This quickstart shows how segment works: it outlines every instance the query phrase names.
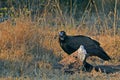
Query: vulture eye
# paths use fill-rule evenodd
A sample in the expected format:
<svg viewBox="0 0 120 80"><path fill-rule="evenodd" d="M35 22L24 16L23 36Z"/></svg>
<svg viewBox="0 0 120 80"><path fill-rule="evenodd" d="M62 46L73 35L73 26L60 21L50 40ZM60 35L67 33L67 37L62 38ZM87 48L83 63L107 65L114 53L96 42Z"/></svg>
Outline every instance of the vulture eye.
<svg viewBox="0 0 120 80"><path fill-rule="evenodd" d="M64 36L65 34L65 32L64 31L60 31L59 34L60 36Z"/></svg>
<svg viewBox="0 0 120 80"><path fill-rule="evenodd" d="M61 32L59 32L59 36L63 36L63 33Z"/></svg>

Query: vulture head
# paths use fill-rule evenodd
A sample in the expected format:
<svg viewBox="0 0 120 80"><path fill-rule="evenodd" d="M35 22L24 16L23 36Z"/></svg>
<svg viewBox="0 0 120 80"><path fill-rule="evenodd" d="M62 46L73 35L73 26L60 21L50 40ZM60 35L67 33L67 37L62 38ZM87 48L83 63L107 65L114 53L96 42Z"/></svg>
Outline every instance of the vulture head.
<svg viewBox="0 0 120 80"><path fill-rule="evenodd" d="M64 41L66 37L67 36L65 31L60 31L59 34L59 39L62 41Z"/></svg>

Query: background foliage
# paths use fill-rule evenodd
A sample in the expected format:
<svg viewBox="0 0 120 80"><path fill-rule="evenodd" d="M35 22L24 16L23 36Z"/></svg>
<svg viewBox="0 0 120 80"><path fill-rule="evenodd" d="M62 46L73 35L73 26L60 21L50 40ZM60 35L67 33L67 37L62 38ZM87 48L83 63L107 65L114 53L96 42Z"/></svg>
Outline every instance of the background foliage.
<svg viewBox="0 0 120 80"><path fill-rule="evenodd" d="M52 26L56 26L67 25L71 24L71 26L81 25L80 24L80 22L86 20L86 21L90 21L92 18L92 20L95 24L95 20L99 18L99 19L104 20L106 19L104 18L108 18L113 21L114 19L114 12L115 14L115 15L120 16L119 14L120 12L120 1L118 0L117 0L117 4L115 4L115 0L1 0L0 3L0 16L6 19L12 17L12 19L20 16L21 15L28 16L30 17L32 21L37 21L44 26L48 25ZM116 8L116 12L118 13L115 13L115 5L117 6ZM113 24L109 23L109 24L111 28ZM119 21L118 18L117 20ZM94 20L93 18L94 16Z"/></svg>

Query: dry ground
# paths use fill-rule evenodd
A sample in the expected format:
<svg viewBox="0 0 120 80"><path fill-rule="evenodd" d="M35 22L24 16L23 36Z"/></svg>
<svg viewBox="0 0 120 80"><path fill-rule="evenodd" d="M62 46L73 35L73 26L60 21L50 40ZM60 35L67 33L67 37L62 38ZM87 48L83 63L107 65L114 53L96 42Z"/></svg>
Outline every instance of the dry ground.
<svg viewBox="0 0 120 80"><path fill-rule="evenodd" d="M111 35L112 31L113 30L107 30L106 29L107 33L98 35L93 31L86 28L80 29L65 27L54 28L52 27L41 27L38 25L36 25L28 20L27 19L24 23L24 20L20 19L16 20L16 25L12 25L10 21L6 21L2 23L0 23L0 80L48 80L78 80L82 79L83 80L99 80L103 79L104 80L120 80L119 75L120 75L120 71L116 69L120 67L120 36L118 35L114 35L116 36ZM103 64L107 66L102 66L101 62L99 62L100 58L94 58L93 60L91 57L88 61L92 64L96 66L100 66L102 68L111 69L111 67L115 67L115 71L112 71L112 73L108 74L100 72L96 72L95 70L92 70L92 72L83 72L81 70L78 74L77 70L74 74L64 73L64 69L54 69L54 66L58 64L59 61L63 58L67 57L68 55L64 53L62 49L60 47L58 41L58 32L62 30L64 30L70 35L74 35L81 34L89 36L93 38L101 43L101 45L112 59L112 60Z"/></svg>

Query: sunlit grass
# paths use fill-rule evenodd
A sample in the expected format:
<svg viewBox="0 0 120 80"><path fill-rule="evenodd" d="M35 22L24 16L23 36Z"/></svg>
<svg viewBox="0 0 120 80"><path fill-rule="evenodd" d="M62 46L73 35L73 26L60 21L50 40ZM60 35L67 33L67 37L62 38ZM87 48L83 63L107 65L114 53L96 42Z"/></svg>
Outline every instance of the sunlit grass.
<svg viewBox="0 0 120 80"><path fill-rule="evenodd" d="M75 10L78 8L70 5L60 6L63 4L59 4L59 0L55 0L55 2L51 2L51 0L46 1L46 3L35 4L33 0L32 6L30 4L29 0L27 5L19 3L20 6L23 6L23 9L20 8L16 10L16 9L10 0L8 3L12 5L11 6L10 9L11 13L4 12L6 13L4 14L11 15L9 19L1 23L0 24L0 80L102 80L119 80L120 71L115 73L107 74L99 72L97 72L94 70L91 72L83 72L81 71L80 73L76 72L73 75L64 73L65 72L61 69L54 69L54 65L58 63L63 58L67 56L68 56L61 48L58 41L58 32L62 30L67 31L65 32L69 35L85 35L90 37L100 42L100 43L103 48L112 59L112 60L104 64L111 65L120 65L120 28L116 28L120 26L118 22L120 21L119 14L119 9L120 1L118 0L94 0L95 2L92 6L85 10L84 14L80 15L82 17L78 21L75 19L73 15L76 14L81 13L81 11L77 13L76 11ZM43 6L44 6L43 11L44 12L39 12L39 7L37 7L36 14L31 14L32 12L25 6L29 5L32 8L38 6L36 5ZM71 12L69 17L67 12L68 8L65 7L70 7L70 10L76 12ZM35 19L35 23L34 20L32 23L31 19L34 15ZM88 59L88 60L91 64L92 61ZM99 64L100 63L96 61L96 63L98 63ZM24 0L22 1L24 4ZM76 6L76 2L74 5ZM83 8L85 9L85 5ZM114 2L117 1L116 3ZM93 9L93 14L92 12Z"/></svg>
<svg viewBox="0 0 120 80"><path fill-rule="evenodd" d="M116 65L120 63L119 61L120 53L119 54L120 48L119 50L120 44L120 36L118 35L112 36L114 35L108 34L104 34L94 35L93 31L86 28L81 29L68 27L64 28L65 27L60 27L56 28L48 27L41 28L40 26L34 24L28 20L19 20L19 18L16 22L16 25L12 25L10 21L6 21L2 23L0 23L0 69L1 67L0 72L1 80L7 79L8 80L13 80L11 79L19 80L17 79L27 80L31 80L35 79L40 80L38 79L49 80L68 80L85 79L85 80L89 79L94 80L98 80L102 79L105 80L110 78L111 79L118 80L119 78L119 71L118 73L108 74L108 75L103 73L92 71L94 72L89 73L79 72L81 73L76 73L72 75L68 74L64 74L63 71L54 69L53 66L53 65L58 63L61 58L61 56L64 57L66 56L66 53L60 48L58 40L58 32L62 30L64 30L66 31L68 35L78 35L83 34L81 35L86 35L100 42L101 45L112 59L112 61L107 63L110 64L116 64ZM105 30L109 33L111 33L110 30Z"/></svg>

